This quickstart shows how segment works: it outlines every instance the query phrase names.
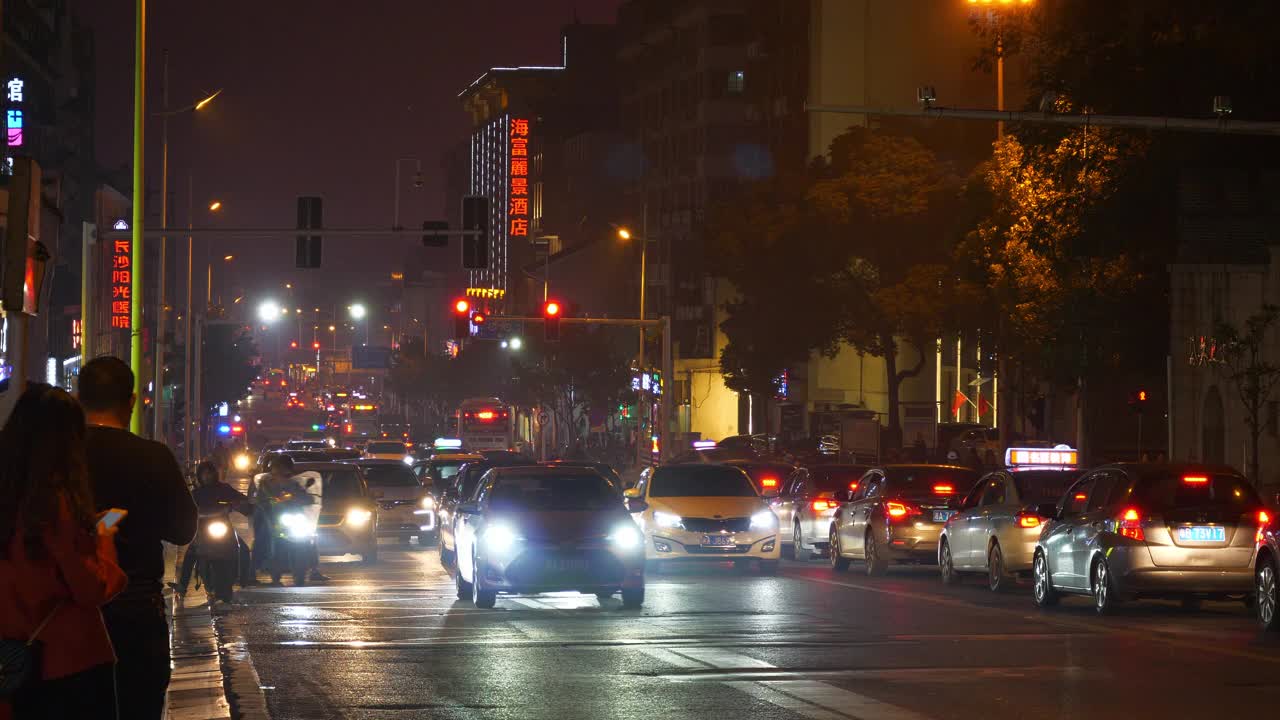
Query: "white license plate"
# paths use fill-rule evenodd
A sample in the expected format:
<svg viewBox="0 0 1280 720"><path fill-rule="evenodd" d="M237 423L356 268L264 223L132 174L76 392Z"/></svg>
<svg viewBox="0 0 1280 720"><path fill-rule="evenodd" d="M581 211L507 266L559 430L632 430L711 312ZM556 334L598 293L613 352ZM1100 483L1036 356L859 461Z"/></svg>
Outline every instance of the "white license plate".
<svg viewBox="0 0 1280 720"><path fill-rule="evenodd" d="M1176 529L1176 534L1179 541L1192 542L1225 542L1225 528L1221 526L1192 526L1190 527L1182 527Z"/></svg>
<svg viewBox="0 0 1280 720"><path fill-rule="evenodd" d="M952 510L933 510L933 521L935 522L944 523L956 512Z"/></svg>
<svg viewBox="0 0 1280 720"><path fill-rule="evenodd" d="M736 545L732 536L704 536L702 545L706 546L721 547L727 547Z"/></svg>

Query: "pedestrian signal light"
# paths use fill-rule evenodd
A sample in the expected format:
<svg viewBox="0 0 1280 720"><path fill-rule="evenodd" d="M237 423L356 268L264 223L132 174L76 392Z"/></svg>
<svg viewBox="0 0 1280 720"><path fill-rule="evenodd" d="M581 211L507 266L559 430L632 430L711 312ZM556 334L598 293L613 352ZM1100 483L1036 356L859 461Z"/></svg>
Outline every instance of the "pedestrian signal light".
<svg viewBox="0 0 1280 720"><path fill-rule="evenodd" d="M477 312L472 314L470 320L472 324L479 326L484 324L486 321L486 317L483 313Z"/></svg>

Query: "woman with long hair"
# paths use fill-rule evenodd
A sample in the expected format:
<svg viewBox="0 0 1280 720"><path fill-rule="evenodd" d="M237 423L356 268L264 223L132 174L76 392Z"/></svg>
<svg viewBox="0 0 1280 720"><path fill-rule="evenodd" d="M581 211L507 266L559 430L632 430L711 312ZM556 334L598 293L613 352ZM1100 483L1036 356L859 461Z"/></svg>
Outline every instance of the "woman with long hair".
<svg viewBox="0 0 1280 720"><path fill-rule="evenodd" d="M104 528L96 514L85 463L85 416L78 402L65 391L48 385L32 384L23 392L0 433L0 639L25 642L34 637L34 671L18 689L8 696L0 696L0 719L69 718L116 719L114 655L99 607L124 588L128 579L117 564L113 528Z"/></svg>

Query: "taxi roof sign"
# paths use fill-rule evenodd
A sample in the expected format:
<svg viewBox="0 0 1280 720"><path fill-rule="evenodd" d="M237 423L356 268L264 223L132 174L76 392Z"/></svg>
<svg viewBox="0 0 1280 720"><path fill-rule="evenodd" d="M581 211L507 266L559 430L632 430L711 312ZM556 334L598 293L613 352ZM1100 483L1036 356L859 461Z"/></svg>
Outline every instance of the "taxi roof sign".
<svg viewBox="0 0 1280 720"><path fill-rule="evenodd" d="M461 439L457 438L437 438L433 443L433 447L437 449L461 449L463 444Z"/></svg>
<svg viewBox="0 0 1280 720"><path fill-rule="evenodd" d="M698 440L692 442L692 447L697 450L713 449L717 447L716 441L710 440Z"/></svg>
<svg viewBox="0 0 1280 720"><path fill-rule="evenodd" d="M1065 444L1059 444L1052 448L1007 448L1005 455L1005 466L1011 469L1026 469L1031 467L1073 469L1077 467L1079 459L1077 450Z"/></svg>

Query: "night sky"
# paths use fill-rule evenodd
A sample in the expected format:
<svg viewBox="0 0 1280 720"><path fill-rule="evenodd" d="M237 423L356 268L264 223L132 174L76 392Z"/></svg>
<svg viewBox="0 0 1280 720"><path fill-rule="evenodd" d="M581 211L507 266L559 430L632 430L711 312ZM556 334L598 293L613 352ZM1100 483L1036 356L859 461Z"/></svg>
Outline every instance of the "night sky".
<svg viewBox="0 0 1280 720"><path fill-rule="evenodd" d="M490 66L560 64L559 29L575 16L587 23L614 22L620 0L387 0L295 2L231 0L215 3L150 0L149 95L152 110L160 109L161 49L170 50L170 107L185 106L218 87L226 90L205 112L175 117L170 126L171 186L179 214L171 222L185 223L187 173L194 173L196 223L244 227L291 227L295 221L294 198L302 193L324 196L326 225L390 227L393 213L393 171L396 158L411 157L422 160L425 187L411 187L412 163L403 163L402 225L411 228L425 219L442 217L443 187L440 166L444 152L467 134L469 122L455 96ZM83 0L80 12L94 29L97 43L98 160L104 168L127 168L131 155L133 3L117 0ZM400 264L404 248L389 240L383 253L351 240L326 242L325 276L305 278L294 270L292 241L275 243L224 241L211 252L236 254L237 275L249 288L292 281L315 288L332 279L336 268L360 270L380 278ZM159 216L160 122L148 125L148 180L155 191L148 208L154 227ZM215 196L226 204L221 216L209 222L202 209Z"/></svg>

